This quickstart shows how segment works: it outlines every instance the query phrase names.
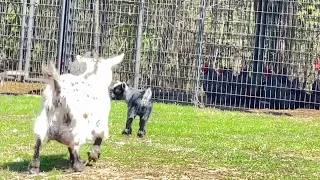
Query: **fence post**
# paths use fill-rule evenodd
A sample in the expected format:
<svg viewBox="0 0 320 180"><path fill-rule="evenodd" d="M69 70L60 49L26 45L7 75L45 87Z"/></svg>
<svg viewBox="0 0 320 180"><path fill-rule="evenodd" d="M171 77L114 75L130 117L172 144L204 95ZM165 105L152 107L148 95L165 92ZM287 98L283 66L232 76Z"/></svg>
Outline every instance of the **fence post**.
<svg viewBox="0 0 320 180"><path fill-rule="evenodd" d="M95 0L94 3L94 22L95 26L94 31L94 55L100 56L99 55L100 38L100 24L101 24L99 16L100 15L99 6L99 0Z"/></svg>
<svg viewBox="0 0 320 180"><path fill-rule="evenodd" d="M68 55L72 57L72 47L71 43L73 43L73 33L68 33L71 31L73 23L70 21L68 20L72 19L73 15L73 13L72 11L74 7L74 0L66 0L65 20L65 22L64 29L65 27L64 36L63 46L64 52L63 50L62 58L64 61L63 68L63 72L69 73L68 72L68 68L65 67L69 67L69 62L71 58L66 56Z"/></svg>
<svg viewBox="0 0 320 180"><path fill-rule="evenodd" d="M264 49L265 36L266 32L266 18L267 12L266 14L267 8L267 0L260 0L256 2L258 3L258 4L256 20L256 32L255 43L254 56L253 75L252 82L250 83L253 83L257 85L261 85L261 74L263 70Z"/></svg>
<svg viewBox="0 0 320 180"><path fill-rule="evenodd" d="M202 50L204 31L204 25L206 10L206 0L201 0L200 12L198 31L199 35L198 33L197 51L198 56L197 67L197 77L195 89L195 99L194 97L195 103L197 103L199 102L198 96L199 98L200 80L201 74L202 56Z"/></svg>
<svg viewBox="0 0 320 180"><path fill-rule="evenodd" d="M59 43L58 56L56 64L57 68L59 73L63 73L61 71L61 63L63 60L64 48L65 32L65 26L66 14L66 10L67 0L61 0L62 9L61 12L59 36ZM63 69L64 71L64 68Z"/></svg>
<svg viewBox="0 0 320 180"><path fill-rule="evenodd" d="M30 0L30 4L29 17L28 25L27 42L27 49L26 58L25 69L25 74L24 79L29 78L29 70L31 55L31 48L32 42L33 30L35 7L35 0Z"/></svg>
<svg viewBox="0 0 320 180"><path fill-rule="evenodd" d="M135 60L136 58L135 65L134 83L134 88L138 88L139 81L140 75L140 70L141 52L142 38L143 30L144 16L144 12L145 0L141 0L140 5L139 13L138 24L137 38L136 49L136 55Z"/></svg>
<svg viewBox="0 0 320 180"><path fill-rule="evenodd" d="M24 54L23 56L23 54L25 34L26 18L27 5L27 1L23 1L22 19L21 22L21 32L20 34L21 38L20 42L19 57L19 71L22 71L23 61ZM18 80L21 81L22 79L22 77L20 76L18 76Z"/></svg>

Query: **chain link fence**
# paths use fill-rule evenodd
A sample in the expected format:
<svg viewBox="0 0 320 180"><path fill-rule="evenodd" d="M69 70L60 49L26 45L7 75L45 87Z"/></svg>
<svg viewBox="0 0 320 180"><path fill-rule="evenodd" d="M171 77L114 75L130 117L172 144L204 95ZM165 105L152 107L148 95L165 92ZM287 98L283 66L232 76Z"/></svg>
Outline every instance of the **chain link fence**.
<svg viewBox="0 0 320 180"><path fill-rule="evenodd" d="M101 56L108 57L125 51L126 57L121 66L115 69L114 80L126 81L132 86L142 88L152 87L155 99L159 101L193 104L205 106L240 108L269 108L274 109L319 108L320 102L319 90L320 50L320 1L294 0L279 1L275 0L232 0L228 1L218 0L116 0L105 1L91 0L70 1L64 0L54 0L42 1L38 0L20 1L0 1L0 51L1 78L5 80L1 92L11 93L24 86L26 92L39 89L34 83L18 83L24 81L40 81L41 72L39 68L43 62L54 60L62 73L70 72L76 75L77 63L73 62L75 55ZM11 81L15 81L13 86Z"/></svg>

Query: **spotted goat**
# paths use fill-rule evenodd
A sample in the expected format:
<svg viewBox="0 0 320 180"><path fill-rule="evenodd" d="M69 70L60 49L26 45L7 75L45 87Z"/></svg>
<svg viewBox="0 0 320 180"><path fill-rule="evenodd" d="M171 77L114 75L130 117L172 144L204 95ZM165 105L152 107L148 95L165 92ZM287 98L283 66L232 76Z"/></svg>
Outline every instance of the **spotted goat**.
<svg viewBox="0 0 320 180"><path fill-rule="evenodd" d="M81 146L91 140L94 142L92 147L88 154L88 161L97 161L100 156L100 147L103 141L107 139L109 135L109 131L108 122L111 105L111 100L108 92L112 79L112 68L123 61L124 53L107 59L101 58L93 58L83 57L79 55L75 57L80 61L86 62L87 66L86 71L82 74L78 76L70 74L61 74L60 76L52 62L47 66L43 66L42 69L46 83L46 87L42 94L43 98L40 112L35 121L34 128L34 133L36 140L33 159L29 166L29 174L37 174L40 170L40 150L44 143L53 140L57 141L67 146L69 152L71 165L74 171L81 172L86 168L84 162L80 159L79 150Z"/></svg>

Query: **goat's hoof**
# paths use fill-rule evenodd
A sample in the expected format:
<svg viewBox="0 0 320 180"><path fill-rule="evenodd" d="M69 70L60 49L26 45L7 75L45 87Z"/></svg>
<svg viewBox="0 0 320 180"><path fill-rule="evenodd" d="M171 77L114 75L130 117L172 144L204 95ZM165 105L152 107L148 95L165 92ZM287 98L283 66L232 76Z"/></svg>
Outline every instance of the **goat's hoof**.
<svg viewBox="0 0 320 180"><path fill-rule="evenodd" d="M139 138L143 138L146 134L145 131L139 130L137 134L137 135Z"/></svg>
<svg viewBox="0 0 320 180"><path fill-rule="evenodd" d="M29 169L29 174L39 174L40 170L39 168L33 167Z"/></svg>
<svg viewBox="0 0 320 180"><path fill-rule="evenodd" d="M38 161L33 161L31 162L30 163L28 168L29 170L28 169L29 173L30 174L39 174L40 170L39 165L40 167L40 162Z"/></svg>
<svg viewBox="0 0 320 180"><path fill-rule="evenodd" d="M126 129L121 133L124 135L131 135L132 134L132 130L130 129Z"/></svg>
<svg viewBox="0 0 320 180"><path fill-rule="evenodd" d="M100 158L100 154L99 150L92 149L92 151L91 149L88 153L87 151L88 157L89 162L94 161L95 162Z"/></svg>
<svg viewBox="0 0 320 180"><path fill-rule="evenodd" d="M79 162L73 164L73 168L74 172L80 172L84 171L85 167L85 165L83 163Z"/></svg>

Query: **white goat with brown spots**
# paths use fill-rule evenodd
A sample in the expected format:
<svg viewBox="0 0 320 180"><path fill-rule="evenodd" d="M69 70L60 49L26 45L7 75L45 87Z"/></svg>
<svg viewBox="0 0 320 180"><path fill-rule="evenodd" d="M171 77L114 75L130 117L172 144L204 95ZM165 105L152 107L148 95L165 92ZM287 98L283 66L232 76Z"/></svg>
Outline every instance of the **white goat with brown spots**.
<svg viewBox="0 0 320 180"><path fill-rule="evenodd" d="M43 72L47 85L43 93L43 99L40 113L35 121L34 130L36 141L33 160L30 164L28 173L35 174L39 172L40 162L40 149L45 141L55 140L67 146L69 151L71 164L74 171L83 171L85 167L84 163L80 160L79 151L80 146L84 144L89 140L95 141L92 148L88 153L88 159L95 161L100 157L100 148L102 141L108 138L109 134L108 121L111 104L109 93L109 87L112 81L112 67L122 62L124 54L119 55L108 59L100 58L90 58L79 56L75 57L79 60L87 63L87 67L86 72L81 75L77 76L70 74L66 74L60 75L52 63L47 67L43 67Z"/></svg>

